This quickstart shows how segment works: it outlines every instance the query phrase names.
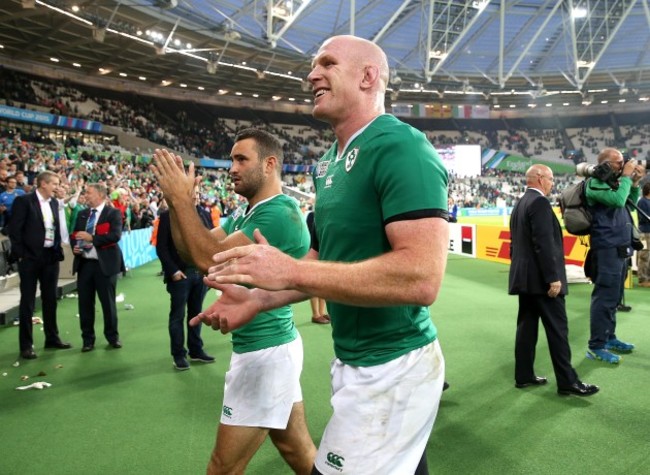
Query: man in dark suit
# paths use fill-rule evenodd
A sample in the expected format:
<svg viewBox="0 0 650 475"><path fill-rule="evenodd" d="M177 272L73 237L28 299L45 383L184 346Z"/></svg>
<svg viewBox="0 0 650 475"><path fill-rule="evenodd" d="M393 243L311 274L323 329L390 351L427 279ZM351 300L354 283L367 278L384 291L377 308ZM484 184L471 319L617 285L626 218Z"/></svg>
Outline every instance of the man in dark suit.
<svg viewBox="0 0 650 475"><path fill-rule="evenodd" d="M189 326L189 320L201 312L207 287L203 282L203 273L194 266L187 263L180 258L172 237L171 222L168 209L160 214L157 236L156 252L161 262L167 291L170 295L169 329L171 352L174 367L180 371L189 370L190 366L186 358L188 353L184 346L184 327L187 327L187 346L191 360L206 363L213 363L215 359L204 352L201 336L201 326ZM212 228L211 217L204 209L198 206L198 195L195 206L203 225L208 229Z"/></svg>
<svg viewBox="0 0 650 475"><path fill-rule="evenodd" d="M118 244L122 233L122 220L120 212L106 203L107 189L103 184L92 183L85 186L85 197L88 208L78 214L71 236L71 243L75 257L73 263L73 273L77 273L77 285L80 321L83 343L82 352L93 351L95 342L94 322L95 318L95 294L99 297L102 308L104 321L104 335L110 346L117 349L122 347L118 331L117 309L115 300L117 278L119 273L124 270L123 257Z"/></svg>
<svg viewBox="0 0 650 475"><path fill-rule="evenodd" d="M568 325L564 299L568 292L561 227L547 198L553 186L554 179L552 170L544 165L532 165L526 173L527 190L514 208L510 219L511 241L511 264L509 278L509 294L516 294L520 297L515 348L515 386L519 388L547 384L546 378L536 376L534 372L535 349L538 335L538 325L540 317L545 329L559 394L585 396L595 394L599 387L581 382L571 364L571 352L568 340Z"/></svg>
<svg viewBox="0 0 650 475"><path fill-rule="evenodd" d="M52 197L60 182L58 175L50 171L43 171L36 178L37 190L15 198L9 232L12 259L17 260L20 280L19 335L20 355L26 359L35 359L37 356L33 349L32 317L34 312L37 282L40 286L45 340L45 348L62 349L72 348L70 344L62 342L59 337L56 316L57 300L56 295L59 272L59 264L64 258L61 242L58 202Z"/></svg>

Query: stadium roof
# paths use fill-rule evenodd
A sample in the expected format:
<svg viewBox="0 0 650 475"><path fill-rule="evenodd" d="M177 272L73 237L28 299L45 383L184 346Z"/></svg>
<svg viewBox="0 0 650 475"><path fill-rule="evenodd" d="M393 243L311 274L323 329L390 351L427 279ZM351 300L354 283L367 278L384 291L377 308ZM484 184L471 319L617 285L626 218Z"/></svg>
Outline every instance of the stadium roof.
<svg viewBox="0 0 650 475"><path fill-rule="evenodd" d="M179 88L209 95L256 97L260 100L307 102L312 98L306 79L313 56L324 39L335 34L353 34L375 41L386 51L392 71L389 100L524 106L530 103L598 103L603 100L636 102L650 95L650 0L497 1L363 0L5 0L0 3L0 60L9 66L30 65L33 71L62 70L69 74L136 82L153 89Z"/></svg>

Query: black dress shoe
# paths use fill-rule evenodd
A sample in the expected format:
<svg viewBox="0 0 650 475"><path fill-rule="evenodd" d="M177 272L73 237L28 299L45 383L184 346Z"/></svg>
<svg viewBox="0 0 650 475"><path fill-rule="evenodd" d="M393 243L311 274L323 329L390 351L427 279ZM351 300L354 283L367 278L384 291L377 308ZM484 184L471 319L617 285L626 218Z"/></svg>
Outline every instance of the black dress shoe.
<svg viewBox="0 0 650 475"><path fill-rule="evenodd" d="M111 347L115 349L119 349L122 348L122 343L120 340L116 340L116 341L109 343Z"/></svg>
<svg viewBox="0 0 650 475"><path fill-rule="evenodd" d="M595 385L584 383L578 380L577 382L568 387L559 387L557 392L561 395L565 395L588 396L593 395L599 391L599 387Z"/></svg>
<svg viewBox="0 0 650 475"><path fill-rule="evenodd" d="M621 312L630 312L632 309L632 307L624 304L618 304L617 306L617 310Z"/></svg>
<svg viewBox="0 0 650 475"><path fill-rule="evenodd" d="M535 376L534 379L528 381L520 382L516 382L515 385L516 388L525 388L531 386L536 386L543 385L547 384L547 379L548 378Z"/></svg>
<svg viewBox="0 0 650 475"><path fill-rule="evenodd" d="M20 353L21 357L24 359L36 359L37 357L36 353L31 349L27 350L25 350Z"/></svg>
<svg viewBox="0 0 650 475"><path fill-rule="evenodd" d="M89 352L93 350L94 349L94 345L92 344L87 344L89 345L84 345L81 350L83 352Z"/></svg>
<svg viewBox="0 0 650 475"><path fill-rule="evenodd" d="M50 343L45 343L44 348L49 349L68 349L72 348L72 344L59 341L58 342Z"/></svg>

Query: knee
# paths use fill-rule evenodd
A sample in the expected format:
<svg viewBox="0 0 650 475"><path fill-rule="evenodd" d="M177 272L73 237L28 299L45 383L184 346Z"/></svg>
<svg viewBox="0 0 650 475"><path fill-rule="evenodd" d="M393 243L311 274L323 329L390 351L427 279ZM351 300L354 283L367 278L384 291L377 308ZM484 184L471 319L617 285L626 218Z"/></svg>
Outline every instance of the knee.
<svg viewBox="0 0 650 475"><path fill-rule="evenodd" d="M311 474L315 459L317 450L313 443L310 441L303 441L301 445L289 443L281 441L273 441L274 444L284 460L285 460L296 474L307 475Z"/></svg>
<svg viewBox="0 0 650 475"><path fill-rule="evenodd" d="M225 457L217 452L216 448L212 453L207 469L207 475L244 475L245 465L243 465L237 460L229 460Z"/></svg>

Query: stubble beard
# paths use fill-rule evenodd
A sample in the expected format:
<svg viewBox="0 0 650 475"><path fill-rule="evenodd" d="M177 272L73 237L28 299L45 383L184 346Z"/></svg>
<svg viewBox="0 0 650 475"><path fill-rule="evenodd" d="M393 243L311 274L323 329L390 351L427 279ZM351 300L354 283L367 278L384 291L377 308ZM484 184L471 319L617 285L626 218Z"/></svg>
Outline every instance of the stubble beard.
<svg viewBox="0 0 650 475"><path fill-rule="evenodd" d="M234 191L245 198L250 201L259 191L261 189L264 182L263 179L263 175L260 168L253 171L247 177L241 176L239 178L239 184L234 186Z"/></svg>

